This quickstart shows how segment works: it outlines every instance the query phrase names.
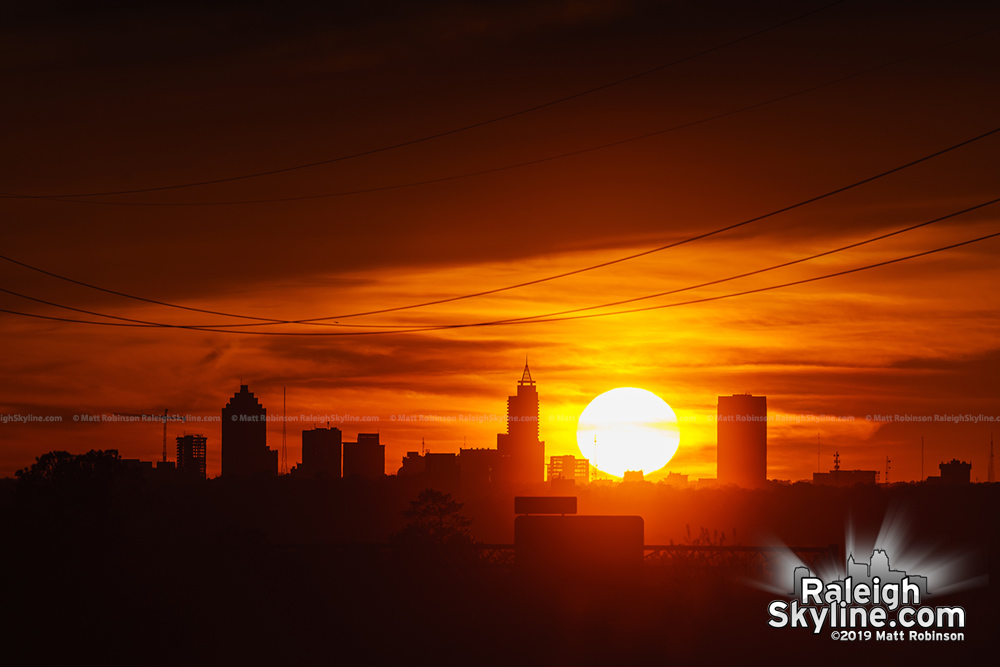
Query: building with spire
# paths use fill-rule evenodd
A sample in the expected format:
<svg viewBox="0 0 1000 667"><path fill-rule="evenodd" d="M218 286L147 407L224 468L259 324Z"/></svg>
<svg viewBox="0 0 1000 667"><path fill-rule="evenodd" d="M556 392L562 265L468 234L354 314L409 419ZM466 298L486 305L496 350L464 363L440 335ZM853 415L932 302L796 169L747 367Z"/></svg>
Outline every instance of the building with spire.
<svg viewBox="0 0 1000 667"><path fill-rule="evenodd" d="M278 472L278 451L269 449L266 444L266 410L246 385L241 385L239 391L233 396L222 410L222 474L224 478L241 478L274 477Z"/></svg>
<svg viewBox="0 0 1000 667"><path fill-rule="evenodd" d="M539 483L544 481L545 467L544 442L539 440L539 399L535 381L532 379L527 360L521 377L517 384L517 391L515 395L509 396L507 404L507 432L497 436L497 449L500 460L500 480L506 483L516 485Z"/></svg>

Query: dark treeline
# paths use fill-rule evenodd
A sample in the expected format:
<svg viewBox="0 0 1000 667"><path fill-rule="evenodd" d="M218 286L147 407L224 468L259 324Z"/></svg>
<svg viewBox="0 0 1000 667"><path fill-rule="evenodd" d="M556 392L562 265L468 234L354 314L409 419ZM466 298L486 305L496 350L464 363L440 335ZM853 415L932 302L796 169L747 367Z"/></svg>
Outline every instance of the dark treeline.
<svg viewBox="0 0 1000 667"><path fill-rule="evenodd" d="M106 451L77 456L53 454L0 485L5 654L32 656L38 664L95 656L110 664L192 664L271 661L375 663L437 659L446 664L579 664L635 658L717 660L768 656L830 663L859 658L957 658L993 648L998 618L987 587L935 599L931 604L963 604L970 617L964 644L846 644L808 631L767 628L767 603L777 596L746 583L767 576L761 564L678 562L669 567L650 566L639 581L609 586L594 580L524 582L510 566L488 562L470 542L512 543L514 517L510 493L432 493L405 479L323 481L282 478L235 484L219 479L198 483L176 483L150 478ZM774 538L796 546L842 545L848 516L860 535L874 536L886 515L905 516L910 548L934 554L981 553L981 575L998 573L1000 489L993 485L827 488L798 483L756 491L676 488L639 482L610 488L592 485L578 489L580 513L642 515L646 521L645 543L762 544Z"/></svg>

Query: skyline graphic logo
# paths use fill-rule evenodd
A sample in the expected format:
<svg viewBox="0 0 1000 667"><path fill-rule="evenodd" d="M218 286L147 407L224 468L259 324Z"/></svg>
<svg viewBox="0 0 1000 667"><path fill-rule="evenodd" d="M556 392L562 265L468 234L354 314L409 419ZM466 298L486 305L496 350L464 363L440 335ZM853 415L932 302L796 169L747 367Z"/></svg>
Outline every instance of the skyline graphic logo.
<svg viewBox="0 0 1000 667"><path fill-rule="evenodd" d="M811 628L816 635L830 628L832 639L846 641L965 641L966 613L964 607L930 606L923 604L930 595L928 577L891 568L888 551L875 548L868 562L856 561L853 553L848 556L845 577L828 581L812 574L809 568L800 566L794 569L791 601L775 600L768 605L769 626L775 628Z"/></svg>

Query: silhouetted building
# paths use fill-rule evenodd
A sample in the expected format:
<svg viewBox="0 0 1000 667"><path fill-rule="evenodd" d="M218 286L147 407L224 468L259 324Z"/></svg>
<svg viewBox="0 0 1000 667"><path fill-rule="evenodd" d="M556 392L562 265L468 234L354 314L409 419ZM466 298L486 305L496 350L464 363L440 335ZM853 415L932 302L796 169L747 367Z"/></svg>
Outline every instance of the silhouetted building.
<svg viewBox="0 0 1000 667"><path fill-rule="evenodd" d="M119 459L123 468L130 471L137 471L144 476L148 477L153 474L154 467L152 461L143 461L139 459L123 459Z"/></svg>
<svg viewBox="0 0 1000 667"><path fill-rule="evenodd" d="M222 477L235 478L244 478L264 476L278 476L278 451L269 449L266 444L266 411L246 385L240 385L240 391L233 396L222 411Z"/></svg>
<svg viewBox="0 0 1000 667"><path fill-rule="evenodd" d="M168 461L160 460L155 462L152 479L162 482L169 481L175 481L177 478L177 465L175 461Z"/></svg>
<svg viewBox="0 0 1000 667"><path fill-rule="evenodd" d="M644 481L644 474L642 470L634 471L630 470L626 470L623 474L623 482L640 482Z"/></svg>
<svg viewBox="0 0 1000 667"><path fill-rule="evenodd" d="M341 478L342 444L342 431L336 427L318 428L302 431L302 462L297 468L297 474L307 477L326 479L337 479Z"/></svg>
<svg viewBox="0 0 1000 667"><path fill-rule="evenodd" d="M427 452L423 454L413 451L407 453L397 474L400 477L409 477L418 479L421 486L451 493L458 490L460 483L460 465L459 456L453 453L437 453Z"/></svg>
<svg viewBox="0 0 1000 667"><path fill-rule="evenodd" d="M176 467L174 461L145 461L137 459L119 459L123 468L131 473L140 475L143 479L159 484L164 483L172 483L177 480Z"/></svg>
<svg viewBox="0 0 1000 667"><path fill-rule="evenodd" d="M343 442L343 477L358 477L362 479L379 479L384 476L385 468L385 446L380 444L379 434L359 434L356 442Z"/></svg>
<svg viewBox="0 0 1000 667"><path fill-rule="evenodd" d="M731 484L748 488L757 488L765 485L767 478L767 418L766 397L747 394L739 394L730 396L720 396L718 400L717 427L717 481L720 486Z"/></svg>
<svg viewBox="0 0 1000 667"><path fill-rule="evenodd" d="M949 463L939 463L940 475L940 479L942 483L963 483L967 484L971 482L971 463L960 461L956 459L952 459Z"/></svg>
<svg viewBox="0 0 1000 667"><path fill-rule="evenodd" d="M641 516L589 516L569 515L559 516L536 514L517 516L515 520L515 569L519 576L547 588L566 586L577 587L584 581L589 585L619 584L635 579L643 570L644 524Z"/></svg>
<svg viewBox="0 0 1000 667"><path fill-rule="evenodd" d="M681 474L674 472L669 472L667 477L662 481L665 483L672 486L681 487L687 487L689 483L688 474Z"/></svg>
<svg viewBox="0 0 1000 667"><path fill-rule="evenodd" d="M459 455L460 483L461 488L466 491L481 490L486 488L493 483L498 472L500 458L497 449L479 448L460 449Z"/></svg>
<svg viewBox="0 0 1000 667"><path fill-rule="evenodd" d="M813 473L813 484L841 487L851 487L857 484L870 484L875 485L878 480L878 472L871 470L841 470L839 452L835 452L833 456L834 460L834 468L827 473Z"/></svg>
<svg viewBox="0 0 1000 667"><path fill-rule="evenodd" d="M548 468L548 477L549 481L557 479L570 480L581 483L588 483L590 474L589 460L584 458L578 459L572 455L566 455L562 456L551 456Z"/></svg>
<svg viewBox="0 0 1000 667"><path fill-rule="evenodd" d="M878 472L871 470L832 470L826 473L813 473L813 484L841 487L849 487L859 484L868 484L875 485L877 482Z"/></svg>
<svg viewBox="0 0 1000 667"><path fill-rule="evenodd" d="M176 437L176 464L178 472L183 478L202 480L206 478L207 444L207 437L198 434L180 436Z"/></svg>
<svg viewBox="0 0 1000 667"><path fill-rule="evenodd" d="M544 442L539 440L539 400L536 387L526 362L521 380L518 381L516 395L508 397L507 422L507 433L497 435L497 448L501 461L501 469L502 481L517 485L543 482L545 473L544 450Z"/></svg>
<svg viewBox="0 0 1000 667"><path fill-rule="evenodd" d="M408 451L403 459L401 467L397 470L397 476L402 477L412 477L422 475L426 470L426 460L420 452L414 451Z"/></svg>

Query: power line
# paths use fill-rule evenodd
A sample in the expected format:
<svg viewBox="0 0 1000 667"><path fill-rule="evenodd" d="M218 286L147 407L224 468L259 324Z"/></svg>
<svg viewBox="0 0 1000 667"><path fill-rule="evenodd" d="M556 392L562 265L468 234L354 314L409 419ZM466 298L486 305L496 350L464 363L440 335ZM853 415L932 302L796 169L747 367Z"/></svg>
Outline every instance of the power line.
<svg viewBox="0 0 1000 667"><path fill-rule="evenodd" d="M27 317L64 322L96 325L143 328L178 328L209 332L243 335L274 336L363 336L410 333L469 328L482 328L496 326L558 322L572 320L598 318L705 303L772 291L838 277L898 263L954 249L1000 236L1000 232L991 234L922 252L854 268L805 279L732 293L672 303L604 313L597 313L540 319L499 320L474 323L465 323L412 328L408 329L355 332L278 332L244 331L175 325L141 324L122 322L107 322L88 320L81 320L1 309L0 312Z"/></svg>
<svg viewBox="0 0 1000 667"><path fill-rule="evenodd" d="M736 275L662 292L644 295L607 303L536 315L494 321L495 324L521 322L551 318L575 313L601 309L695 290L796 265L856 248L944 221L1000 202L1000 198L995 198L990 200L923 222L843 246L804 257ZM0 292L55 307L94 316L164 328L183 328L197 330L205 330L225 328L241 328L273 325L279 321L249 324L200 324L180 325L121 317L64 305L34 297L0 287ZM309 323L318 326L333 326L349 328L388 329L412 329L415 325L367 324L329 324ZM421 326L434 327L439 325L430 324Z"/></svg>
<svg viewBox="0 0 1000 667"><path fill-rule="evenodd" d="M280 320L228 313L175 304L126 293L106 288L51 272L6 256L0 255L0 259L43 274L68 282L91 289L118 296L157 305L190 311L229 317L282 324L288 322Z"/></svg>
<svg viewBox="0 0 1000 667"><path fill-rule="evenodd" d="M540 320L527 320L522 323L543 322L552 322L627 314L703 303L771 291L810 283L860 272L922 257L972 244L1000 236L1000 232L999 232L927 251L851 269L786 283L717 296L701 298L687 301L598 314L578 315ZM514 324L521 323L517 320Z"/></svg>
<svg viewBox="0 0 1000 667"><path fill-rule="evenodd" d="M191 307L147 298L105 288L48 271L0 254L0 259L49 276L85 287L122 297L168 307L196 312L276 324L310 324L370 315L390 313L453 302L494 294L539 284L629 261L716 235L790 211L888 176L986 138L1000 131L999 127L930 154L880 173L753 218L644 251L570 271L507 286L435 300L388 308L307 319L285 320L230 313Z"/></svg>
<svg viewBox="0 0 1000 667"><path fill-rule="evenodd" d="M6 198L21 198L26 199L41 198L84 197L141 193L197 187L262 177L320 166L384 152L449 136L510 119L576 99L632 81L726 48L796 22L847 1L838 0L831 3L732 40L658 66L594 87L513 112L442 132L406 141L341 156L282 168L222 178L153 187L97 192L33 195L5 195Z"/></svg>
<svg viewBox="0 0 1000 667"><path fill-rule="evenodd" d="M998 26L993 26L944 43L864 70L752 104L658 130L589 147L495 167L434 178L386 185L310 195L249 199L241 199L213 201L177 202L96 201L71 198L79 195L43 195L25 196L0 193L0 198L25 198L59 202L107 206L146 207L202 207L263 204L315 200L377 193L444 183L513 170L577 156L652 138L721 119L766 106L848 81L981 35L997 30Z"/></svg>
<svg viewBox="0 0 1000 667"><path fill-rule="evenodd" d="M932 159L1000 132L1000 126L987 132L944 149L872 176L776 210L730 225L674 242L619 258L562 273L509 286L406 306L302 320L296 323L304 323L364 316L398 311L446 303L493 294L552 281L558 279L618 264L707 238L775 216L839 194Z"/></svg>
<svg viewBox="0 0 1000 667"><path fill-rule="evenodd" d="M1 287L0 292L13 296L62 309L115 320L158 328L176 328L196 330L201 330L209 328L218 328L259 326L283 323L279 321L251 324L222 324L200 325L181 325L130 318L77 308L31 296ZM400 325L382 324L378 325L364 324L341 324L319 324L315 326L324 326L350 328L379 329L407 329L413 325Z"/></svg>
<svg viewBox="0 0 1000 667"><path fill-rule="evenodd" d="M806 262L852 249L944 221L1000 202L1000 197L933 219L871 238L794 260L752 271L681 288L607 303L540 315L519 318L510 321L526 321L557 316L627 304L694 290L757 275Z"/></svg>

